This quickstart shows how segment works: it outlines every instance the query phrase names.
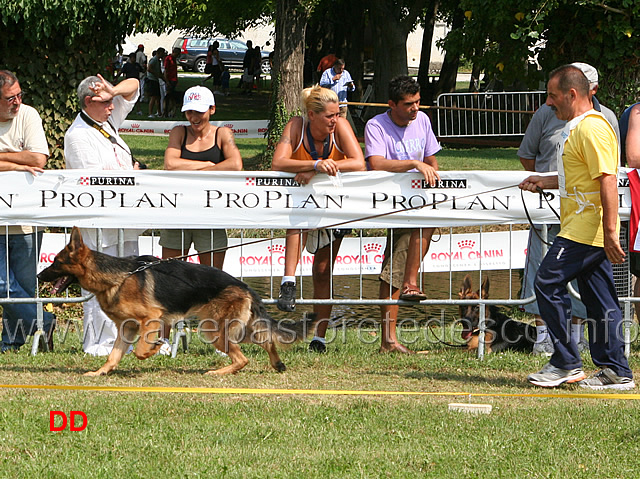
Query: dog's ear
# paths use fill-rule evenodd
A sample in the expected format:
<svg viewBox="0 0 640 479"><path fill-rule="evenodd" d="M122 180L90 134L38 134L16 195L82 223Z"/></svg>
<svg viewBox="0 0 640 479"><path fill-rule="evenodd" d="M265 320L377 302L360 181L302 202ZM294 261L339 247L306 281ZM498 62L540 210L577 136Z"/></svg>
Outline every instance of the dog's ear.
<svg viewBox="0 0 640 479"><path fill-rule="evenodd" d="M470 275L466 275L463 280L462 286L461 288L460 295L461 297L472 290L472 284Z"/></svg>
<svg viewBox="0 0 640 479"><path fill-rule="evenodd" d="M72 251L75 251L81 249L84 245L83 239L79 229L78 228L74 226L72 230L70 238L69 245Z"/></svg>
<svg viewBox="0 0 640 479"><path fill-rule="evenodd" d="M489 277L486 277L483 282L482 285L482 296L480 296L484 299L486 299L489 297L489 293L490 283Z"/></svg>

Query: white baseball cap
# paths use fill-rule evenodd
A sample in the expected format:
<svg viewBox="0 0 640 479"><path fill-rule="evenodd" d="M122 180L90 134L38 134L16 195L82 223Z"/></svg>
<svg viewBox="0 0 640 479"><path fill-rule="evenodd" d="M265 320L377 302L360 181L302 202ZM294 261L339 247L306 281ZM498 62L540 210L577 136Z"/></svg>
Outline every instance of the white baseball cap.
<svg viewBox="0 0 640 479"><path fill-rule="evenodd" d="M588 64L580 62L575 62L570 65L581 70L589 82L590 86L597 85L599 79L597 70L592 66Z"/></svg>
<svg viewBox="0 0 640 479"><path fill-rule="evenodd" d="M181 111L184 112L190 110L197 111L203 113L207 111L211 106L215 106L215 101L213 93L207 88L203 86L195 86L190 88L185 92Z"/></svg>

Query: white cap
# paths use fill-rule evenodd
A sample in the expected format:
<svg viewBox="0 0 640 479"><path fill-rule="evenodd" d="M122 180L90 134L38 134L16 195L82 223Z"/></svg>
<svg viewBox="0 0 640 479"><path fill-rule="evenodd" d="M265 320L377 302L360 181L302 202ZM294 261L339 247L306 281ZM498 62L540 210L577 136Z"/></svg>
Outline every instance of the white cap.
<svg viewBox="0 0 640 479"><path fill-rule="evenodd" d="M580 62L571 63L571 65L581 70L589 82L590 86L598 85L598 73L596 69L592 66L588 64Z"/></svg>
<svg viewBox="0 0 640 479"><path fill-rule="evenodd" d="M207 88L203 86L195 86L190 88L185 92L181 111L184 112L188 110L194 110L203 113L207 111L211 106L215 106L215 101L213 93Z"/></svg>

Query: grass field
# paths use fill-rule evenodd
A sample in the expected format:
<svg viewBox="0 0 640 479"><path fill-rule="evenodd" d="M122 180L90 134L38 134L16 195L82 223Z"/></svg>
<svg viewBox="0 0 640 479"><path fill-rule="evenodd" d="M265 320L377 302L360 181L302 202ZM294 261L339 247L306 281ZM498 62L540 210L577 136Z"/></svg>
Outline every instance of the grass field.
<svg viewBox="0 0 640 479"><path fill-rule="evenodd" d="M512 352L489 355L481 362L474 355L438 344L428 329L402 332L406 341L425 354L395 356L378 354L379 330L339 329L327 355L309 354L305 342L280 352L288 370L278 374L269 366L266 353L258 346L241 346L251 363L237 375L219 378L202 373L228 364L194 334L187 354L181 352L176 359L156 356L142 362L128 354L110 377L84 378L81 373L98 368L105 359L83 355L75 321L62 322L56 334L56 352L29 356L29 346L16 353L0 355L0 455L0 477L95 478L207 477L252 478L496 478L637 478L640 431L640 411L635 394L579 396L585 392L576 385L549 392L529 385L525 377L547 362L543 358ZM445 149L437 155L442 169L521 169L514 149ZM160 169L167 138L127 136L126 140L137 157ZM49 411L83 411L88 419L84 431L49 431ZM160 392L41 389L14 388L7 385L44 385L92 388L107 386L118 388L192 388L193 392ZM473 415L448 411L448 402L469 402L493 405L490 415ZM248 170L264 147L264 140L237 140ZM385 391L401 394L286 394L280 390ZM629 363L636 372L640 369L640 352L635 341ZM77 307L57 311L59 317L80 317ZM452 339L460 333L448 329L435 331ZM596 368L585 355L585 370L592 373ZM227 391L218 395L199 388L219 388Z"/></svg>
<svg viewBox="0 0 640 479"><path fill-rule="evenodd" d="M0 368L3 384L34 384L125 387L263 389L265 394L246 394L236 389L224 394L149 392L70 391L0 388L0 477L236 477L303 478L316 477L549 478L636 477L640 412L634 400L562 397L585 392L575 385L559 389L554 397L530 397L547 392L527 384L526 374L542 366L544 359L517 353L490 355L482 362L466 352L438 345L426 330L414 333L417 340L412 346L426 354L407 356L379 355L377 334L347 330L325 355L310 354L302 343L280 353L289 370L280 374L270 368L265 351L256 346L242 346L251 363L237 375L219 378L202 374L226 363L194 335L189 351L173 359L155 356L142 363L129 354L110 377L86 378L79 374L100 366L103 360L82 355L76 333L71 330L56 352L29 357L27 350L0 356ZM51 411L84 411L88 425L83 432L49 432L49 415ZM269 393L268 389L423 392L431 395L294 395ZM493 405L491 415L474 415L448 411L448 402L469 402ZM638 368L638 352L634 349L631 360L634 370ZM585 356L585 368L593 371L593 366Z"/></svg>

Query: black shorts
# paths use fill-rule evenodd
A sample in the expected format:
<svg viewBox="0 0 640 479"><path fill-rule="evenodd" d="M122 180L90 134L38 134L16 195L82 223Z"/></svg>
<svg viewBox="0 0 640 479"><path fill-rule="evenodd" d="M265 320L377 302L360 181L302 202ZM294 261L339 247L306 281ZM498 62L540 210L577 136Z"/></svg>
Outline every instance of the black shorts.
<svg viewBox="0 0 640 479"><path fill-rule="evenodd" d="M148 78L147 79L145 83L145 92L147 96L152 97L160 97L160 88L159 81L153 80L152 80Z"/></svg>
<svg viewBox="0 0 640 479"><path fill-rule="evenodd" d="M640 277L640 253L636 252L630 252L629 255L629 269L632 274L637 277Z"/></svg>

